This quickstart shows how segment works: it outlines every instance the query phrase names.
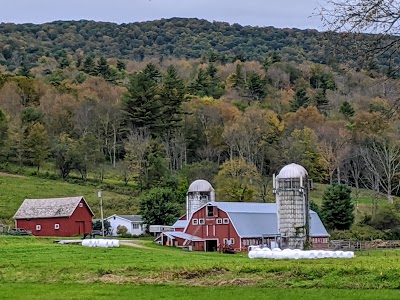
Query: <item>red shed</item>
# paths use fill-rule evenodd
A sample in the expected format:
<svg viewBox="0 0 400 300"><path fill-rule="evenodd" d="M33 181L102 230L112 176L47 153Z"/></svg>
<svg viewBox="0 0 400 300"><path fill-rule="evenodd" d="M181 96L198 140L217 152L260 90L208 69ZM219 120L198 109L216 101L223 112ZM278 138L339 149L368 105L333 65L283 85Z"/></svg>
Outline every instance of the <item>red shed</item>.
<svg viewBox="0 0 400 300"><path fill-rule="evenodd" d="M25 229L31 231L34 236L73 236L86 234L90 234L92 229L92 217L95 216L82 195L77 197L56 198L44 199L25 199L24 201L16 213L14 217L16 221L16 227Z"/></svg>

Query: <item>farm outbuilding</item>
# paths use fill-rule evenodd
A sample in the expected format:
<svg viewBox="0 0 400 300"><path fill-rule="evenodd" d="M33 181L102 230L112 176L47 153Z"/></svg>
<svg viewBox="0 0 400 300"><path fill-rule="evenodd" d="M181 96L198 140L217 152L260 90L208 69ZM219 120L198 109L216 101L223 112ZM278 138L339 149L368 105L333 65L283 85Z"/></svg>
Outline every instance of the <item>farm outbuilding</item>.
<svg viewBox="0 0 400 300"><path fill-rule="evenodd" d="M117 236L118 234L118 228L119 226L123 226L127 229L127 233L131 234L132 235L141 235L145 233L146 229L146 225L144 223L143 225L143 220L141 215L117 215L115 214L105 219L110 222L111 230L111 235L113 236Z"/></svg>
<svg viewBox="0 0 400 300"><path fill-rule="evenodd" d="M46 199L25 199L14 216L17 228L23 228L32 232L33 235L40 236L71 236L91 234L93 213L82 195L77 197L54 198Z"/></svg>

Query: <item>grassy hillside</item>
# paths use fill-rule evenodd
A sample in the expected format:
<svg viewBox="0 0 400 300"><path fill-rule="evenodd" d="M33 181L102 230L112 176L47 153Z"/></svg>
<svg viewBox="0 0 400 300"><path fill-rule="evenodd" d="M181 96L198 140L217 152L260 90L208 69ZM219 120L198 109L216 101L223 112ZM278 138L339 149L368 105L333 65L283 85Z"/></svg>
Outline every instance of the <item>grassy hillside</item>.
<svg viewBox="0 0 400 300"><path fill-rule="evenodd" d="M97 195L98 189L92 186L84 186L76 184L67 183L62 181L41 179L34 177L12 176L3 176L0 176L0 222L3 221L9 222L24 199L29 198L49 198L69 196L84 196L87 201L96 215L95 217L99 217L99 203ZM106 191L102 191L104 212L106 216L115 213L137 213L137 200L128 196Z"/></svg>
<svg viewBox="0 0 400 300"><path fill-rule="evenodd" d="M14 214L25 198L48 198L70 196L77 196L81 195L85 197L97 217L99 217L99 203L97 195L98 189L93 186L87 186L69 183L58 180L51 180L34 177L29 177L14 175L0 173L0 222L10 223ZM103 198L104 212L106 216L116 213L126 214L127 213L138 213L138 202L136 198L125 195L107 191L103 191ZM371 191L365 190L361 190L358 201L359 201L358 208L356 212L356 216L361 216L365 213L372 213L372 195ZM329 186L321 184L315 184L314 188L311 192L311 199L319 205L321 204L324 191ZM377 204L382 205L388 204L386 199L380 198ZM353 198L355 193L353 189Z"/></svg>
<svg viewBox="0 0 400 300"><path fill-rule="evenodd" d="M356 208L356 218L363 215L364 213L371 214L373 207L373 192L369 190L365 189L361 189L358 196L358 199L356 199L356 191L353 187L352 193L353 202ZM311 192L311 198L316 204L321 205L324 192L329 185L315 183L312 191ZM387 199L383 196L381 194L377 201L377 206L388 205Z"/></svg>
<svg viewBox="0 0 400 300"><path fill-rule="evenodd" d="M33 299L84 299L91 299L100 291L104 291L111 299L129 298L129 288L140 299L264 299L269 293L272 299L292 299L296 298L309 299L384 299L400 299L398 276L399 254L395 251L385 251L357 252L355 259L332 259L291 261L285 260L250 260L246 254L227 255L218 253L186 252L160 246L152 246L152 250L123 246L119 248L86 248L79 246L54 244L52 239L29 237L0 237L0 299L22 299L25 294L34 295ZM141 297L141 293L148 296ZM80 297L83 288L83 296Z"/></svg>

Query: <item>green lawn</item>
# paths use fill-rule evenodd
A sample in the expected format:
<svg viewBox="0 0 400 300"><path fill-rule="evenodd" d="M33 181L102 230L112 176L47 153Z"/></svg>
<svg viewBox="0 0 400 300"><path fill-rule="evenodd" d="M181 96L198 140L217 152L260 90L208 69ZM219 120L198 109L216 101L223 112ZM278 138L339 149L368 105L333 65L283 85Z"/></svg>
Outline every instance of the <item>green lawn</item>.
<svg viewBox="0 0 400 300"><path fill-rule="evenodd" d="M0 176L0 223L5 220L9 222L25 198L49 198L69 196L84 196L96 215L99 211L99 202L97 196L97 191L96 187L73 184L57 180L48 180L35 177L22 177ZM135 213L137 206L137 200L128 196L107 191L103 191L103 202L105 215L109 215L115 213Z"/></svg>
<svg viewBox="0 0 400 300"><path fill-rule="evenodd" d="M93 299L99 300L120 299L136 299L145 300L166 299L177 300L175 299L207 300L220 299L218 300L255 299L276 299L285 300L294 299L315 300L358 299L362 300L391 299L400 299L400 291L386 290L348 290L326 289L287 289L285 290L273 288L223 287L199 287L152 285L120 285L110 284L106 285L96 284L91 285L75 284L49 284L45 285L33 284L0 284L0 296L2 300L14 299L19 299L23 300L28 299L33 300L74 299L78 300Z"/></svg>
<svg viewBox="0 0 400 300"><path fill-rule="evenodd" d="M231 294L238 297L242 295L247 299L267 293L271 295L281 294L288 299L308 293L313 300L324 295L324 299L335 299L339 294L344 295L342 299L352 299L361 297L371 299L379 293L369 290L382 290L382 299L393 299L400 287L400 250L361 252L357 252L355 259L333 259L289 261L285 260L250 260L246 254L229 255L216 253L189 252L153 245L151 250L130 247L110 248L87 248L75 245L55 245L52 238L20 237L0 237L0 283L4 288L0 288L0 299L16 296L22 297L28 295L39 297L43 291L52 300L52 295L59 295L61 299L90 299L91 293L104 291L104 297L127 297L133 290L147 295L149 289L166 295L164 299L173 299L180 290L191 296L185 299L213 299L213 288L217 288L223 300ZM238 287L237 291L233 293L232 287ZM145 240L143 245L150 245ZM13 295L13 290L20 291ZM83 298L78 298L81 292Z"/></svg>

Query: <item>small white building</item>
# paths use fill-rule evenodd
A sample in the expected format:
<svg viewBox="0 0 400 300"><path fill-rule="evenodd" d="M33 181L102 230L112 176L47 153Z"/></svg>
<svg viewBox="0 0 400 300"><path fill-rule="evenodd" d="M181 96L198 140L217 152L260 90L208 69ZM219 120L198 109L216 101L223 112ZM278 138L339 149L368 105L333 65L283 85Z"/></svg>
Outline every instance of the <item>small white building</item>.
<svg viewBox="0 0 400 300"><path fill-rule="evenodd" d="M118 226L125 226L127 229L127 233L131 234L132 235L139 235L144 234L146 230L146 226L143 222L142 217L141 215L117 215L115 214L105 219L110 223L111 229L110 227L111 235L114 236L118 236L117 232Z"/></svg>

